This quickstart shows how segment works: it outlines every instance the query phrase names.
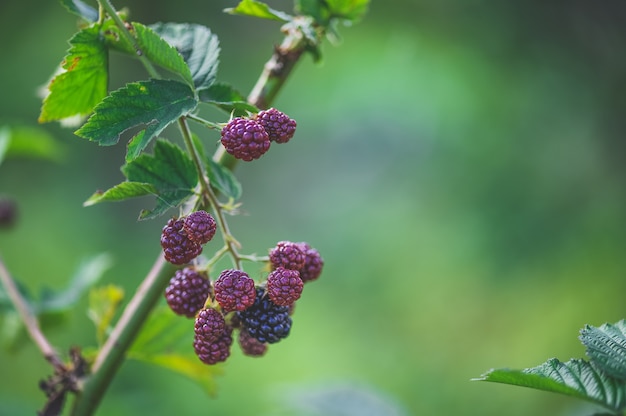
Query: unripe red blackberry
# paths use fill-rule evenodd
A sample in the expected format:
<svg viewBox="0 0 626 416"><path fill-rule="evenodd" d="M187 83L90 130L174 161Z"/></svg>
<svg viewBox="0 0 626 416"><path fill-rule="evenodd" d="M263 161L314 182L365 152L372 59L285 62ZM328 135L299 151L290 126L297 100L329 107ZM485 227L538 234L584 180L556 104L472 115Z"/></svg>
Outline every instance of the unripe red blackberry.
<svg viewBox="0 0 626 416"><path fill-rule="evenodd" d="M254 338L263 343L275 343L288 336L291 330L292 322L289 312L289 307L276 305L266 296L264 288L257 288L256 300L252 306L245 310L237 313L241 322L241 326Z"/></svg>
<svg viewBox="0 0 626 416"><path fill-rule="evenodd" d="M194 350L199 359L206 364L211 365L225 361L230 355L230 349L232 342L232 329L227 328L217 340L211 341L201 336L195 335L193 344Z"/></svg>
<svg viewBox="0 0 626 416"><path fill-rule="evenodd" d="M208 342L216 342L223 334L227 328L224 317L222 313L212 308L206 308L201 310L196 317L194 328L195 336L202 338Z"/></svg>
<svg viewBox="0 0 626 416"><path fill-rule="evenodd" d="M322 258L317 250L311 247L308 243L304 242L297 243L305 253L305 261L304 265L300 270L300 277L304 283L317 279L320 275L322 271L324 263Z"/></svg>
<svg viewBox="0 0 626 416"><path fill-rule="evenodd" d="M174 276L171 279L164 293L166 301L169 306L176 314L185 316L190 318L194 317L199 310L203 308L207 298L209 296L211 287L209 280L202 275L191 268L184 268L176 271Z"/></svg>
<svg viewBox="0 0 626 416"><path fill-rule="evenodd" d="M300 298L303 288L303 282L297 270L291 270L280 267L268 274L266 286L266 291L271 301L277 305L282 306L288 306L292 304Z"/></svg>
<svg viewBox="0 0 626 416"><path fill-rule="evenodd" d="M231 120L221 131L221 142L228 153L241 160L248 161L257 159L267 152L271 144L268 134L260 123L252 119L239 117Z"/></svg>
<svg viewBox="0 0 626 416"><path fill-rule="evenodd" d="M238 342L244 355L255 357L263 356L267 350L267 344L259 341L253 337L244 329L239 331Z"/></svg>
<svg viewBox="0 0 626 416"><path fill-rule="evenodd" d="M299 270L304 266L306 258L305 259L305 254L301 247L296 243L288 241L281 241L276 244L276 246L270 250L269 257L272 269L276 269L279 267L283 267L292 270Z"/></svg>
<svg viewBox="0 0 626 416"><path fill-rule="evenodd" d="M296 121L292 119L284 113L274 108L269 108L271 109L261 111L257 114L256 119L265 129L269 136L270 141L274 141L277 143L287 143L293 136L296 129Z"/></svg>
<svg viewBox="0 0 626 416"><path fill-rule="evenodd" d="M211 240L215 234L216 230L216 224L215 220L211 214L203 210L199 210L191 213L185 217L183 227L189 239L199 244L205 244Z"/></svg>
<svg viewBox="0 0 626 416"><path fill-rule="evenodd" d="M160 240L163 250L165 259L170 263L178 265L188 263L199 255L202 251L202 245L190 240L183 229L184 221L180 219L171 218L163 229Z"/></svg>
<svg viewBox="0 0 626 416"><path fill-rule="evenodd" d="M256 296L255 285L254 280L249 277L248 274L241 270L231 269L223 270L214 284L215 298L225 312L232 311L241 311L246 309L254 303Z"/></svg>

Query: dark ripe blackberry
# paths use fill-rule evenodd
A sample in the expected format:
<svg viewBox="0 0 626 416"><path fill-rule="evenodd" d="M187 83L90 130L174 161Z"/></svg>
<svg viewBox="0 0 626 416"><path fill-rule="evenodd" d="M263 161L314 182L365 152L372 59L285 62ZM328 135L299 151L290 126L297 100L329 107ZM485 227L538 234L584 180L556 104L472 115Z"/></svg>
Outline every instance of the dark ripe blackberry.
<svg viewBox="0 0 626 416"><path fill-rule="evenodd" d="M262 343L253 337L244 329L239 331L238 342L244 355L255 357L263 356L266 352L268 347L266 343Z"/></svg>
<svg viewBox="0 0 626 416"><path fill-rule="evenodd" d="M242 312L238 312L242 327L254 338L263 343L275 343L288 336L292 325L292 321L289 315L289 307L285 306L280 306L273 303L268 296L264 296L266 291L262 288L257 288L256 299L253 305Z"/></svg>
<svg viewBox="0 0 626 416"><path fill-rule="evenodd" d="M232 344L232 329L227 328L217 340L211 341L201 336L195 335L193 344L194 350L199 359L204 363L210 365L225 361L230 355L230 348Z"/></svg>
<svg viewBox="0 0 626 416"><path fill-rule="evenodd" d="M201 309L196 318L194 328L195 335L209 342L216 342L223 334L227 328L224 317L222 313L212 308Z"/></svg>
<svg viewBox="0 0 626 416"><path fill-rule="evenodd" d="M305 265L305 254L300 246L296 243L288 241L281 241L276 244L276 246L270 250L269 257L271 264L273 270L282 267L292 270L299 270Z"/></svg>
<svg viewBox="0 0 626 416"><path fill-rule="evenodd" d="M262 111L257 114L256 119L265 129L269 136L270 141L274 141L277 143L287 143L293 136L296 129L296 121L292 119L284 113L274 108L270 108L270 109Z"/></svg>
<svg viewBox="0 0 626 416"><path fill-rule="evenodd" d="M199 210L191 213L185 217L183 227L189 239L199 244L205 244L211 240L215 234L216 230L216 224L215 220L211 214L203 210Z"/></svg>
<svg viewBox="0 0 626 416"><path fill-rule="evenodd" d="M256 295L254 280L249 277L248 274L241 270L231 269L223 271L214 283L215 298L220 305L226 312L231 311L243 311L252 305L255 301Z"/></svg>
<svg viewBox="0 0 626 416"><path fill-rule="evenodd" d="M275 304L281 306L288 306L292 304L300 298L303 288L303 282L297 270L291 270L280 267L268 274L266 286L266 291L271 301Z"/></svg>
<svg viewBox="0 0 626 416"><path fill-rule="evenodd" d="M260 123L254 120L239 117L231 120L221 131L221 142L228 153L241 160L247 161L251 161L260 157L269 149L271 143L268 134Z"/></svg>
<svg viewBox="0 0 626 416"><path fill-rule="evenodd" d="M202 251L202 245L190 240L183 229L184 225L184 221L180 219L171 218L163 229L160 240L163 250L165 259L170 263L178 265L188 263L199 255Z"/></svg>
<svg viewBox="0 0 626 416"><path fill-rule="evenodd" d="M164 293L167 303L174 313L191 318L194 317L199 310L203 308L210 293L211 286L209 280L191 268L187 267L176 271L174 276L171 279Z"/></svg>
<svg viewBox="0 0 626 416"><path fill-rule="evenodd" d="M304 283L317 279L320 275L322 271L324 263L322 258L317 250L311 247L308 243L304 242L297 243L305 253L305 261L304 265L300 270L300 277Z"/></svg>

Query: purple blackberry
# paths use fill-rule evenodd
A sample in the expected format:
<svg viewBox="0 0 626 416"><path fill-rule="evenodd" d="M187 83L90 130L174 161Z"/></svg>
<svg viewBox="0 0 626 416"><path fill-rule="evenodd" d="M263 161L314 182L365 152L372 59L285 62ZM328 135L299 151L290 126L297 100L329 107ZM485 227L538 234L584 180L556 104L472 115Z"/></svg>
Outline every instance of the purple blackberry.
<svg viewBox="0 0 626 416"><path fill-rule="evenodd" d="M273 303L265 293L264 288L256 288L256 299L253 305L247 309L241 312L237 312L241 321L242 328L246 330L252 337L262 343L275 343L288 336L290 332L292 324L288 306L280 306Z"/></svg>
<svg viewBox="0 0 626 416"><path fill-rule="evenodd" d="M195 335L193 344L194 350L199 359L206 364L211 365L225 361L230 355L230 349L232 342L232 329L227 328L217 340L211 341L199 335Z"/></svg>
<svg viewBox="0 0 626 416"><path fill-rule="evenodd" d="M269 257L273 270L282 267L292 270L299 270L304 266L306 258L305 259L305 254L300 246L296 243L288 241L281 241L276 244L276 246L270 250Z"/></svg>
<svg viewBox="0 0 626 416"><path fill-rule="evenodd" d="M209 342L216 342L223 334L227 328L224 317L220 312L212 308L201 309L196 318L194 328L195 336L203 339Z"/></svg>
<svg viewBox="0 0 626 416"><path fill-rule="evenodd" d="M270 141L274 141L277 143L287 143L293 136L296 129L296 121L292 119L284 113L274 108L270 108L270 109L262 111L257 114L256 119L264 128L268 133Z"/></svg>
<svg viewBox="0 0 626 416"><path fill-rule="evenodd" d="M255 357L263 356L267 350L267 344L261 342L254 338L244 329L239 331L238 342L244 355Z"/></svg>
<svg viewBox="0 0 626 416"><path fill-rule="evenodd" d="M231 120L221 131L221 142L228 153L241 160L249 161L260 158L268 150L271 143L268 134L260 123L254 120L240 117Z"/></svg>
<svg viewBox="0 0 626 416"><path fill-rule="evenodd" d="M323 260L318 251L305 242L297 243L305 253L305 261L304 265L300 270L300 277L304 283L317 279L320 275L324 264Z"/></svg>
<svg viewBox="0 0 626 416"><path fill-rule="evenodd" d="M166 301L169 306L176 314L185 316L190 318L194 317L199 310L203 308L210 291L211 287L209 280L191 268L184 268L176 271L174 276L170 280L169 284L164 293Z"/></svg>
<svg viewBox="0 0 626 416"><path fill-rule="evenodd" d="M249 277L248 274L241 270L229 269L222 272L214 284L215 298L220 305L226 312L231 311L242 311L248 308L254 303L256 296L255 285L254 280Z"/></svg>
<svg viewBox="0 0 626 416"><path fill-rule="evenodd" d="M268 274L266 287L266 291L271 301L275 304L281 306L288 306L292 304L300 298L303 288L303 282L297 270L291 270L280 267Z"/></svg>
<svg viewBox="0 0 626 416"><path fill-rule="evenodd" d="M216 230L216 222L211 214L203 210L199 210L191 213L185 217L183 227L189 239L199 244L205 244L211 240L215 234Z"/></svg>
<svg viewBox="0 0 626 416"><path fill-rule="evenodd" d="M180 219L171 218L163 229L160 241L164 252L164 256L167 261L173 264L179 265L188 263L199 255L202 251L203 246L189 239L183 229L184 221Z"/></svg>

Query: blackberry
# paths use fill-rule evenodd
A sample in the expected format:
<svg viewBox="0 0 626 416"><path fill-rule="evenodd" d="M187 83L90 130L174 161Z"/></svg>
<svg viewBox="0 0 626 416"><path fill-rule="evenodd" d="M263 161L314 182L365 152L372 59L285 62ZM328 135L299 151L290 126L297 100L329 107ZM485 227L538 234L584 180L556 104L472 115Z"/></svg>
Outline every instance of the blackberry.
<svg viewBox="0 0 626 416"><path fill-rule="evenodd" d="M227 328L217 340L211 341L203 337L195 334L193 344L194 350L199 359L206 364L211 365L225 361L230 355L230 349L232 342L232 329Z"/></svg>
<svg viewBox="0 0 626 416"><path fill-rule="evenodd" d="M267 278L266 291L271 301L275 304L281 306L288 306L292 304L300 298L303 288L303 282L297 270L291 270L280 267L271 272Z"/></svg>
<svg viewBox="0 0 626 416"><path fill-rule="evenodd" d="M212 308L201 309L196 318L194 328L195 336L203 339L209 342L215 342L223 335L227 328L224 317L220 312Z"/></svg>
<svg viewBox="0 0 626 416"><path fill-rule="evenodd" d="M228 153L241 160L249 161L260 158L268 150L271 143L268 134L260 123L254 120L240 117L231 120L221 131L221 142Z"/></svg>
<svg viewBox="0 0 626 416"><path fill-rule="evenodd" d="M290 332L292 324L288 306L280 306L273 303L267 295L266 297L264 288L256 288L256 300L253 305L247 309L241 312L237 312L241 321L242 328L246 330L252 337L262 343L275 343L288 336Z"/></svg>
<svg viewBox="0 0 626 416"><path fill-rule="evenodd" d="M305 259L305 254L301 247L296 243L288 241L281 241L276 244L276 246L270 250L269 257L273 270L283 266L285 269L296 270L300 270L304 266L306 258Z"/></svg>
<svg viewBox="0 0 626 416"><path fill-rule="evenodd" d="M300 270L300 277L304 283L317 279L320 275L324 264L323 260L318 251L305 242L297 243L305 253L305 261L304 265Z"/></svg>
<svg viewBox="0 0 626 416"><path fill-rule="evenodd" d="M239 331L238 342L242 351L244 355L255 357L263 356L267 350L267 344L261 342L254 338L244 329Z"/></svg>
<svg viewBox="0 0 626 416"><path fill-rule="evenodd" d="M174 276L170 280L164 294L167 303L174 313L191 318L203 307L210 293L211 286L209 280L193 269L187 267L176 271Z"/></svg>
<svg viewBox="0 0 626 416"><path fill-rule="evenodd" d="M160 241L164 252L164 256L167 261L173 264L179 265L188 263L199 255L202 251L202 245L190 240L183 229L184 225L184 221L180 219L171 218L163 229Z"/></svg>
<svg viewBox="0 0 626 416"><path fill-rule="evenodd" d="M191 213L185 217L183 227L189 239L199 244L205 244L211 240L215 234L216 230L216 222L211 214L203 210L199 210Z"/></svg>
<svg viewBox="0 0 626 416"><path fill-rule="evenodd" d="M293 136L296 129L296 121L292 119L284 113L274 108L270 108L270 109L262 111L257 114L256 119L264 128L268 133L270 141L274 141L277 143L287 143Z"/></svg>
<svg viewBox="0 0 626 416"><path fill-rule="evenodd" d="M243 270L230 269L222 272L214 284L215 294L215 298L220 305L226 312L235 310L240 311L244 310L251 306L254 302L256 297L255 285L254 280L249 277Z"/></svg>

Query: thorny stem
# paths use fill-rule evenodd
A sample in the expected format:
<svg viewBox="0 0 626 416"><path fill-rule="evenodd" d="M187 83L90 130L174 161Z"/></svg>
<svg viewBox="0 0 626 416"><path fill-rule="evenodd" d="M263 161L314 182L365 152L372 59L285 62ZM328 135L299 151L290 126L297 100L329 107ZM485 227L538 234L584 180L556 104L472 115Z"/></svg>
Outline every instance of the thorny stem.
<svg viewBox="0 0 626 416"><path fill-rule="evenodd" d="M53 365L56 370L64 370L65 366L52 346L42 332L40 328L39 323L36 317L33 313L27 302L20 293L18 288L2 260L0 260L0 280L4 286L8 295L20 316L31 338L40 350L45 359Z"/></svg>
<svg viewBox="0 0 626 416"><path fill-rule="evenodd" d="M174 266L165 261L161 253L151 270L137 290L99 353L93 366L91 376L85 380L82 392L78 393L72 412L72 416L87 416L93 414L103 397L114 375L124 360L126 352L138 334L153 308L157 303L175 270ZM292 32L287 34L281 45L276 47L270 60L266 63L258 80L248 97L249 102L262 109L269 107L306 49L306 43L300 33ZM203 197L214 207L225 241L225 247L233 257L236 267L240 267L240 260L252 260L254 257L240 255L237 250L238 243L231 235L216 196L207 182L202 185ZM135 47L138 57L152 76L159 76L150 62L141 52L136 41L128 31L108 0L98 0L99 4L110 14L124 35ZM237 161L220 147L212 159L232 170ZM182 118L179 123L183 132L188 128ZM201 174L202 181L207 180Z"/></svg>

